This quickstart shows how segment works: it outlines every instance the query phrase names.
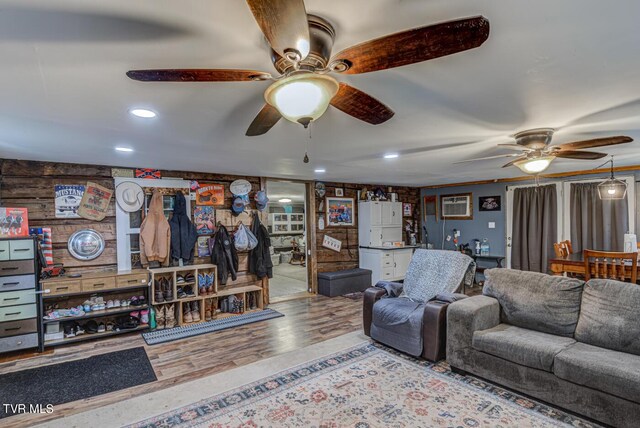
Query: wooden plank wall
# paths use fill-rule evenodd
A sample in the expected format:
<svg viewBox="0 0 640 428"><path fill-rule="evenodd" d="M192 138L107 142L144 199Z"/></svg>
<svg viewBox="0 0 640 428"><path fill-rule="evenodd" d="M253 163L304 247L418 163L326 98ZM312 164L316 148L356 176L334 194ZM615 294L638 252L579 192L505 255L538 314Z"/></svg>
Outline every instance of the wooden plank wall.
<svg viewBox="0 0 640 428"><path fill-rule="evenodd" d="M89 180L113 190L112 167L15 160L0 160L0 206L28 207L29 227L52 227L54 263L62 263L69 272L87 272L117 269L116 241L115 199L112 197L107 215L103 221L99 222L83 219L56 219L54 208L54 184L85 184ZM100 232L105 237L106 247L102 255L92 261L81 261L72 257L67 250L67 240L76 230L91 228ZM230 208L232 196L229 190L229 183L241 177L251 182L254 189L260 188L260 178L179 171L162 171L162 177L177 177L189 180L197 180L202 183L214 182L225 184L225 208ZM258 281L254 275L248 273L248 252L239 253L240 271L236 281L228 280L227 287L257 284L263 286L267 291L268 281ZM221 221L231 232L240 219L249 226L250 216L233 217L228 209L216 209L217 220ZM195 263L210 263L210 258L196 258ZM253 200L251 208L256 208ZM196 205L192 200L192 209ZM264 213L261 219L266 220Z"/></svg>
<svg viewBox="0 0 640 428"><path fill-rule="evenodd" d="M56 219L54 213L54 184L84 184L89 180L113 189L113 180L111 174L111 167L101 166L14 160L0 160L0 206L28 207L29 213L29 224L33 227L52 227L54 258L55 263L63 263L70 272L77 271L87 272L116 269L116 245L115 202L112 198L106 218L100 222L81 219ZM334 271L358 267L358 245L357 212L356 208L356 225L349 227L326 227L324 231L319 230L316 223L316 248L318 272ZM106 248L101 256L91 261L80 261L72 257L67 250L67 240L72 233L83 228L92 228L100 232L105 238ZM230 209L232 196L229 190L229 184L239 178L247 179L253 185L253 189L260 188L261 181L259 177L248 177L184 171L162 171L162 177L176 177L188 180L196 180L202 183L211 182L225 184L225 207ZM328 196L334 196L336 188L343 188L345 197L357 198L357 191L365 186L369 189L380 187L387 191L388 187L384 186L343 183L325 183ZM410 202L420 209L420 188L400 187L393 187L391 191L398 192L400 202ZM229 286L257 283L255 276L247 274L248 258L246 253L240 253L241 272L236 282L228 281ZM229 211L216 209L217 220L221 220L231 231L243 217L232 217ZM323 248L321 244L325 233L342 241L342 249L340 253ZM195 263L207 263L209 258L197 258ZM326 213L316 211L315 218ZM266 215L262 212L262 221L266 223ZM316 208L321 200L316 197ZM268 287L269 282L265 281L264 288ZM245 217L243 223L250 224ZM416 211L414 218L420 218Z"/></svg>
<svg viewBox="0 0 640 428"><path fill-rule="evenodd" d="M318 229L317 218L323 216L326 224L326 207L324 203L323 210L315 212L316 220L316 238L317 272L326 272L343 270L355 268L359 266L357 208L356 206L356 220L354 226L325 226L324 230ZM326 196L334 196L337 188L343 189L344 197L354 198L357 206L357 197L358 191L365 187L370 190L380 187L386 192L390 187L381 185L367 185L348 183L325 182ZM392 186L392 191L398 193L399 201L414 204L414 219L420 221L420 188ZM339 253L321 246L325 234L342 241L341 251ZM320 206L321 199L316 196L316 209ZM419 223L419 231L421 226Z"/></svg>

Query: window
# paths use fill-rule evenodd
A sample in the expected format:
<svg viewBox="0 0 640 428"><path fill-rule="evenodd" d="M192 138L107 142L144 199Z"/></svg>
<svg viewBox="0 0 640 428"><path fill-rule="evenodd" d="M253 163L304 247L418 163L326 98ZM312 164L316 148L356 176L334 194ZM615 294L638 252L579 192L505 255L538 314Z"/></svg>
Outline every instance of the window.
<svg viewBox="0 0 640 428"><path fill-rule="evenodd" d="M130 213L123 211L116 202L117 253L117 263L119 272L126 271L141 267L140 260L140 253L139 240L140 226L147 212L152 192L154 188L161 188L167 190L163 198L163 209L166 217L169 219L175 202L175 193L179 190L185 194L187 205L187 212L190 214L189 181L177 179L162 179L158 180L129 178L123 177L116 177L113 184L117 187L121 182L131 181L140 185L144 190L146 195L144 205L140 210Z"/></svg>

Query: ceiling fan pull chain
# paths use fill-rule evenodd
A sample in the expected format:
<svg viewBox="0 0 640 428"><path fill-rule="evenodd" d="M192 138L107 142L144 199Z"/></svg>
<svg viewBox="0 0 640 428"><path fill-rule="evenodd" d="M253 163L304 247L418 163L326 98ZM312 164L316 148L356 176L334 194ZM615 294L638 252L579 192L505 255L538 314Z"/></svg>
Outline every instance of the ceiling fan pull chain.
<svg viewBox="0 0 640 428"><path fill-rule="evenodd" d="M309 158L308 153L309 147L309 143L312 137L311 130L311 123L309 123L308 130L309 134L309 138L307 141L307 146L305 152L304 158L303 159L303 163L309 163Z"/></svg>

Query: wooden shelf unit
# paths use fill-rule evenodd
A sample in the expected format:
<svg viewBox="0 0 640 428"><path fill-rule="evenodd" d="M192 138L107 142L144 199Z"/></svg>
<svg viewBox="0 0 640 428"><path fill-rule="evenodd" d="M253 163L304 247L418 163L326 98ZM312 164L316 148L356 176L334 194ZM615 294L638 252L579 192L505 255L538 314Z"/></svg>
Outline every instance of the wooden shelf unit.
<svg viewBox="0 0 640 428"><path fill-rule="evenodd" d="M263 288L256 285L233 287L218 289L217 274L217 266L212 264L202 264L187 266L150 269L151 277L151 296L153 304L156 308L166 305L173 305L178 326L188 325L207 321L205 317L205 306L210 302L213 308L212 313L212 319L229 317L263 309ZM169 280L172 286L173 300L159 302L155 300L155 290L161 278ZM243 302L243 310L237 313L221 312L222 299L234 295ZM200 277L201 273L213 274L213 289L211 294L200 294ZM185 322L184 317L186 303L190 304L197 303L200 320L193 322ZM177 288L192 284L194 295L178 299ZM177 275L185 275L192 272L195 279L195 283L177 283ZM255 303L255 309L247 308L250 293L254 293L252 299Z"/></svg>
<svg viewBox="0 0 640 428"><path fill-rule="evenodd" d="M107 271L84 274L78 277L63 276L40 280L40 290L50 290L42 295L43 306L59 300L75 301L75 303L67 306L78 306L84 298L88 298L92 295L100 295L106 301L119 295L144 295L148 302L150 298L149 291L149 272L144 269L137 269L126 272ZM40 319L42 336L40 351L46 347L96 339L129 332L148 329L148 324L142 324L135 329L131 329L90 334L86 333L80 336L44 341L44 334L47 324L58 323L75 322L98 318L112 317L125 315L131 312L149 309L148 305L121 307L89 312L82 316L76 317L65 317L57 319L44 319L45 312L43 307L40 311L42 315Z"/></svg>

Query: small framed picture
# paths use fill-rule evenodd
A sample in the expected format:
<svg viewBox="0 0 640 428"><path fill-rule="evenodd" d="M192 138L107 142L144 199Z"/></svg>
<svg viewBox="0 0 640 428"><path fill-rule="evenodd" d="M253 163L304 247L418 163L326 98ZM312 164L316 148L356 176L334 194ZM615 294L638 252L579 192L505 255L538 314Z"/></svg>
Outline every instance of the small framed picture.
<svg viewBox="0 0 640 428"><path fill-rule="evenodd" d="M342 197L344 196L344 192L343 188L336 188L335 191L335 196L338 197Z"/></svg>
<svg viewBox="0 0 640 428"><path fill-rule="evenodd" d="M501 196L489 196L487 197L479 197L479 211L501 211Z"/></svg>
<svg viewBox="0 0 640 428"><path fill-rule="evenodd" d="M352 198L326 197L326 208L327 226L351 226L355 225L354 199Z"/></svg>
<svg viewBox="0 0 640 428"><path fill-rule="evenodd" d="M404 203L402 204L403 210L403 216L406 217L411 217L412 215L412 209L413 207L411 203Z"/></svg>

